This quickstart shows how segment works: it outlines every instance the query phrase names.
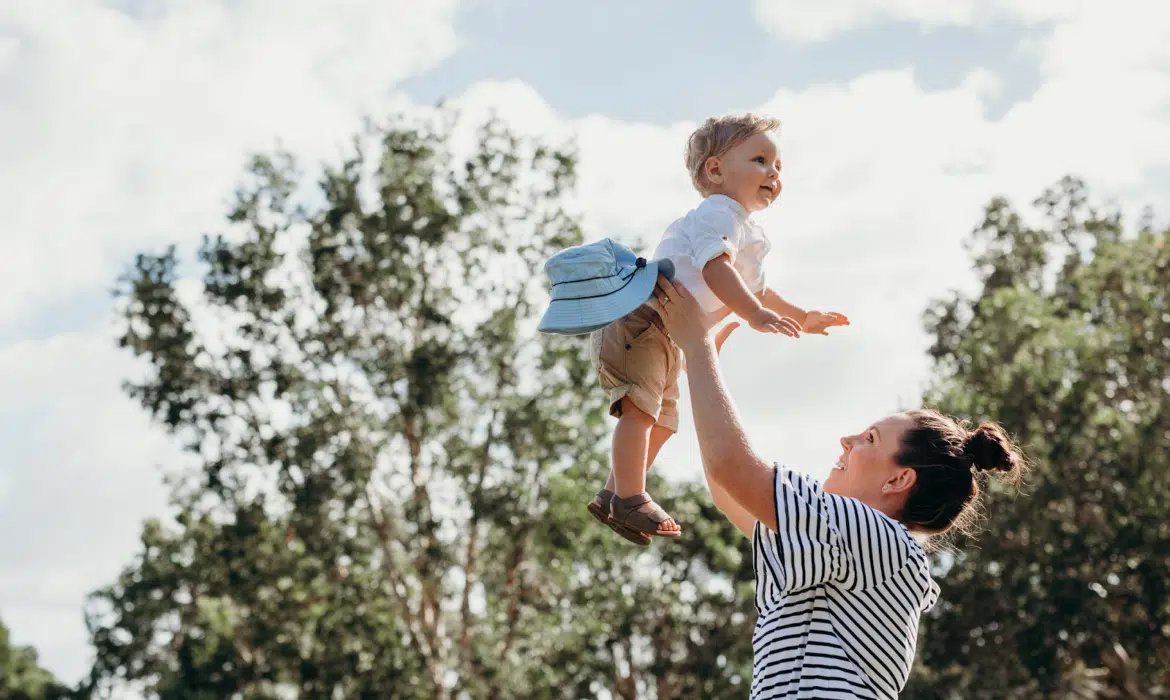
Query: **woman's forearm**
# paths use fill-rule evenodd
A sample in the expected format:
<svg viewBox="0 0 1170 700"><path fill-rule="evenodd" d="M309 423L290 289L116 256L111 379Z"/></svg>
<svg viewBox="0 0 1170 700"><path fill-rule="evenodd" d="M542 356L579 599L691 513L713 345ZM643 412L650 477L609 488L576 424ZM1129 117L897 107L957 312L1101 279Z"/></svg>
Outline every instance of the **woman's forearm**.
<svg viewBox="0 0 1170 700"><path fill-rule="evenodd" d="M688 353L688 381L691 399L691 406L701 457L709 483L723 491L719 498L729 498L749 516L773 527L776 519L771 484L773 469L755 453L739 420L734 404L723 383L718 369L715 348L709 341L704 346Z"/></svg>
<svg viewBox="0 0 1170 700"><path fill-rule="evenodd" d="M721 482L726 472L735 470L736 465L749 461L759 461L751 448L738 417L734 404L724 386L718 369L716 352L713 343L707 342L701 350L687 355L688 382L697 437L704 466L716 480Z"/></svg>
<svg viewBox="0 0 1170 700"><path fill-rule="evenodd" d="M710 320L684 286L660 276L657 289L649 304L662 318L671 336L683 351L686 364L692 411L702 462L709 482L718 486L753 519L774 530L777 523L776 507L773 499L775 470L756 455L751 447L731 399L722 382L717 363L718 349L738 324L729 324L712 338ZM747 533L748 519L741 514L734 520Z"/></svg>

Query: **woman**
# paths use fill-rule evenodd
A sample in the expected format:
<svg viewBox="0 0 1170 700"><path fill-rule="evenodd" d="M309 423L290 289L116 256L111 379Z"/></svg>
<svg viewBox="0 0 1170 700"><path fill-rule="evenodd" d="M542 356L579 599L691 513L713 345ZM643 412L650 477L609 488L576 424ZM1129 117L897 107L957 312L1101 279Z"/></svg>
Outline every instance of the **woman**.
<svg viewBox="0 0 1170 700"><path fill-rule="evenodd" d="M999 425L983 424L973 431L947 417L928 411L909 411L884 418L857 434L841 438L842 455L822 486L796 472L768 464L752 450L721 379L716 360L718 347L735 326L731 324L712 341L709 320L686 290L662 277L650 303L685 356L693 416L704 468L716 505L752 543L758 619L753 637L754 665L751 698L895 698L904 686L913 663L919 618L936 603L939 591L918 538L971 526L980 492L976 472L996 472L1018 483L1023 460Z"/></svg>

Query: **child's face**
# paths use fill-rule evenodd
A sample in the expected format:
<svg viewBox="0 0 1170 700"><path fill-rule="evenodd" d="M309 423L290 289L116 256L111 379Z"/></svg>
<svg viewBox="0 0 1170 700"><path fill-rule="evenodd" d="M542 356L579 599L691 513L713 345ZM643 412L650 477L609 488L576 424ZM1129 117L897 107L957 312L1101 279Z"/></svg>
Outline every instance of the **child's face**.
<svg viewBox="0 0 1170 700"><path fill-rule="evenodd" d="M779 196L782 188L779 177L781 166L777 141L771 132L754 135L731 149L722 156L709 159L706 165L708 181L712 183L712 193L724 194L736 200L750 212L763 210L773 203Z"/></svg>

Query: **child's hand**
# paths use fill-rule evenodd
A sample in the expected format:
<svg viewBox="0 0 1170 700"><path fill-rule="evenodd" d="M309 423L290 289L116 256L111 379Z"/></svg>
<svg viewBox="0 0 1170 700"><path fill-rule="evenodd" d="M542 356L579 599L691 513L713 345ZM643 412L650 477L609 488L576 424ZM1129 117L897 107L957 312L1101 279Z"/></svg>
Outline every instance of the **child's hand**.
<svg viewBox="0 0 1170 700"><path fill-rule="evenodd" d="M842 314L833 312L825 313L817 311L809 311L806 315L805 321L802 327L804 332L813 334L828 335L827 328L835 326L843 326L850 325L849 319Z"/></svg>
<svg viewBox="0 0 1170 700"><path fill-rule="evenodd" d="M796 338L800 336L801 326L793 319L784 317L769 309L761 307L749 316L746 320L751 328L759 332L774 333L781 333Z"/></svg>

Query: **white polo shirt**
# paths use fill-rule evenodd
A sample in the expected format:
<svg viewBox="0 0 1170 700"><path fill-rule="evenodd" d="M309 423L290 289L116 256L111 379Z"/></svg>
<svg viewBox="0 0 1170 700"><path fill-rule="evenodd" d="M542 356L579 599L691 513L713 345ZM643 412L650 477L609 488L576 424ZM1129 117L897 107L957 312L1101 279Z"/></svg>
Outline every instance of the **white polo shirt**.
<svg viewBox="0 0 1170 700"><path fill-rule="evenodd" d="M714 293L703 279L702 270L706 263L722 254L727 254L749 290L759 294L765 287L764 259L771 248L770 242L762 228L752 220L748 211L734 199L720 194L714 194L707 197L695 208L669 226L653 255L654 259L669 258L675 265L675 279L685 286L706 312L715 312L726 306Z"/></svg>

